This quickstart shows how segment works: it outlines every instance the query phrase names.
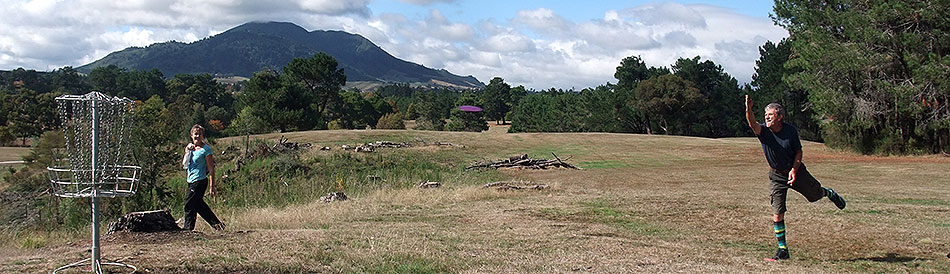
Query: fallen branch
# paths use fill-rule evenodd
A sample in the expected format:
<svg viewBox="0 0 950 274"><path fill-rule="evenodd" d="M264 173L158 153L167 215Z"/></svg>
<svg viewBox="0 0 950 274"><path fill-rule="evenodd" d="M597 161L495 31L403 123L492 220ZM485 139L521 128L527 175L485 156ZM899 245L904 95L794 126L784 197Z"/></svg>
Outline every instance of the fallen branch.
<svg viewBox="0 0 950 274"><path fill-rule="evenodd" d="M558 168L581 169L563 161L555 155L556 160L540 159L529 158L527 154L522 155L503 160L491 162L478 162L466 168L466 169L485 168L516 168L537 169Z"/></svg>
<svg viewBox="0 0 950 274"><path fill-rule="evenodd" d="M559 164L565 166L569 168L576 169L580 169L570 164L564 163L556 154L552 152L551 154L553 155Z"/></svg>
<svg viewBox="0 0 950 274"><path fill-rule="evenodd" d="M441 183L440 182L430 181L423 181L425 182L421 182L418 186L420 188L437 188L441 187Z"/></svg>
<svg viewBox="0 0 950 274"><path fill-rule="evenodd" d="M343 201L348 200L348 197L342 192L332 192L330 193L329 193L325 196L320 198L321 201L328 203L336 201Z"/></svg>
<svg viewBox="0 0 950 274"><path fill-rule="evenodd" d="M464 148L465 147L464 145L460 145L454 144L454 143L437 141L435 144L437 146L448 146Z"/></svg>
<svg viewBox="0 0 950 274"><path fill-rule="evenodd" d="M515 190L542 190L548 188L548 185L542 184L538 184L530 182L521 182L523 181L515 182L508 182L501 181L489 183L483 186L483 188L494 188L500 191Z"/></svg>
<svg viewBox="0 0 950 274"><path fill-rule="evenodd" d="M409 143L400 142L400 143L388 141L377 141L375 142L366 144L367 146L378 147L397 148L410 147L413 146Z"/></svg>
<svg viewBox="0 0 950 274"><path fill-rule="evenodd" d="M290 140L281 136L278 141L272 146L268 146L263 143L259 143L256 148L238 158L235 162L234 166L224 172L223 178L228 178L230 174L239 170L246 163L256 158L266 157L273 154L280 154L296 152L303 148L308 148L313 147L311 143L288 142ZM230 147L221 152L223 154L232 150Z"/></svg>

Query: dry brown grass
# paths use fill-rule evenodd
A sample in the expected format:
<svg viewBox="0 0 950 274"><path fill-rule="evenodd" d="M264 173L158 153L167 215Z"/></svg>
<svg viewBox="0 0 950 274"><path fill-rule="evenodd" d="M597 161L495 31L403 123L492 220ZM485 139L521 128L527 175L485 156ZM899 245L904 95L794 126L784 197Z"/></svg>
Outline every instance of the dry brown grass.
<svg viewBox="0 0 950 274"><path fill-rule="evenodd" d="M791 192L787 219L792 261L773 263L761 261L775 251L767 193L767 166L755 138L710 139L681 137L592 133L588 134L504 134L504 127L493 127L486 133L460 133L413 131L326 131L283 134L293 141L312 142L316 145L336 145L379 140L402 141L447 141L467 146L453 151L419 149L430 153L459 153L460 166L470 161L528 153L536 157L550 157L551 151L585 170L505 170L512 179L548 184L548 190L500 192L479 187L486 182L446 180L442 189L384 189L339 203L316 202L279 208L250 208L221 213L230 225L228 232L216 233L201 225L198 232L155 235L113 235L105 237L104 254L158 272L256 273L261 272L444 272L490 273L507 272L759 272L949 272L950 260L944 257L950 247L950 157L875 157L832 151L820 144L806 142L804 155L810 171L825 185L835 188L848 199L848 209L839 212L827 199L812 203ZM44 247L0 251L0 272L41 272L86 256L84 240L52 241Z"/></svg>
<svg viewBox="0 0 950 274"><path fill-rule="evenodd" d="M29 147L0 147L0 162L11 161L17 161L21 160L23 156L28 154L30 149Z"/></svg>
<svg viewBox="0 0 950 274"><path fill-rule="evenodd" d="M11 163L13 162L22 160L22 157L28 154L31 148L27 147L0 147L0 162L9 162L7 163L0 164L0 191L2 191L8 187L4 178L10 174L9 168L19 169L22 165L21 163Z"/></svg>

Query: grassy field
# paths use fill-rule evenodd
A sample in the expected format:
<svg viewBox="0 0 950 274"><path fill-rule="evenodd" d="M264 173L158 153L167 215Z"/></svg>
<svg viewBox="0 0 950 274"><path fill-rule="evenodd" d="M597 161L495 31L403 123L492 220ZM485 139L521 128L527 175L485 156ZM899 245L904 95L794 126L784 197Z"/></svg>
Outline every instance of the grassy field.
<svg viewBox="0 0 950 274"><path fill-rule="evenodd" d="M385 186L351 195L351 200L337 203L305 202L281 206L218 210L230 229L216 233L202 222L195 233L120 234L103 236L103 255L158 273L377 272L399 273L598 272L846 272L950 272L950 177L950 158L939 156L911 157L875 157L833 151L818 143L804 143L804 161L814 176L849 199L846 210L838 210L826 199L810 204L800 195L791 191L786 219L792 260L766 263L761 259L772 255L776 244L772 229L767 184L767 165L757 141L751 138L720 139L595 133L583 134L506 134L500 126L482 133L406 131L320 131L283 134L292 141L332 146L379 140L425 142L445 141L466 146L462 148L428 146L403 149L382 149L379 154L408 153L459 169L479 160L493 160L524 153L548 159L554 153L584 170L460 171L460 176L442 176L442 189L423 189ZM44 272L88 256L86 236L40 239L41 244L21 244L19 248L0 250L0 272ZM480 187L497 178L528 181L550 185L546 190L503 192ZM394 182L401 176L378 174ZM221 208L222 201L211 200L212 208ZM277 139L282 135L272 134L259 137Z"/></svg>
<svg viewBox="0 0 950 274"><path fill-rule="evenodd" d="M0 162L15 161L22 160L22 156L28 154L30 149L29 147L0 147Z"/></svg>
<svg viewBox="0 0 950 274"><path fill-rule="evenodd" d="M4 180L5 176L10 174L9 168L18 168L23 164L15 163L8 163L10 162L23 160L22 159L23 156L28 154L30 149L29 147L0 147L0 163L5 162L9 162L7 163L0 164L0 192L7 187Z"/></svg>

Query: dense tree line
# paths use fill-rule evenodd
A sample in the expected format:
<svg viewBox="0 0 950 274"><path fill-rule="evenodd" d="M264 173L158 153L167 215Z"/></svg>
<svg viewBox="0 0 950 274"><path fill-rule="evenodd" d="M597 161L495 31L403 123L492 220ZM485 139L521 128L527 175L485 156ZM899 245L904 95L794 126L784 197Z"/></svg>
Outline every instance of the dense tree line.
<svg viewBox="0 0 950 274"><path fill-rule="evenodd" d="M789 71L783 77L789 88L807 90L807 99L816 119L820 119L823 138L832 146L851 149L865 153L933 153L950 151L950 55L950 19L944 12L950 8L947 1L914 0L906 1L826 1L776 0L773 18L776 24L788 30L791 55L785 66Z"/></svg>
<svg viewBox="0 0 950 274"><path fill-rule="evenodd" d="M927 1L816 2L808 1L776 1L774 21L789 30L791 37L762 45L751 84L741 85L718 64L700 57L680 58L668 67L647 66L637 55L622 59L615 72L616 84L607 84L578 91L553 89L537 91L508 85L501 77L494 77L483 89L463 91L396 84L379 87L375 92L342 91L347 76L336 60L325 54L292 60L282 71L259 71L250 80L234 86L220 84L208 74L164 76L159 70L129 71L115 66L99 67L85 77L68 67L45 74L21 69L0 73L2 85L0 112L0 143L37 137L57 126L54 97L60 94L81 94L91 89L140 101L159 100L185 124L204 124L213 136L319 129L402 128L401 120L416 120L416 129L484 131L485 119L500 124L512 123L511 132L580 132L593 131L683 135L712 137L749 136L741 114L743 94L750 94L758 107L777 101L787 107L787 120L799 128L804 140L827 141L832 147L849 148L865 153L931 153L950 150L950 101L946 52L950 44L947 33L948 20L937 11L946 10L946 3ZM485 110L479 113L465 113L455 108L468 104L480 106Z"/></svg>
<svg viewBox="0 0 950 274"><path fill-rule="evenodd" d="M709 60L701 61L700 57L678 59L671 67L648 67L637 55L623 59L616 70L617 85L608 84L582 90L578 92L553 89L540 92L532 92L515 105L511 114L512 132L620 132L718 137L743 136L748 135L741 111L741 95L751 91L750 86L740 87L736 79L727 74L720 66Z"/></svg>

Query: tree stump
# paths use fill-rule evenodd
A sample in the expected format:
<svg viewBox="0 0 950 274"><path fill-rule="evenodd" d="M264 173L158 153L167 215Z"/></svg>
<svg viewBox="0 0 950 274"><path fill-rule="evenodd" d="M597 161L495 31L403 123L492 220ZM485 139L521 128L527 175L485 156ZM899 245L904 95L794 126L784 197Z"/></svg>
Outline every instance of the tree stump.
<svg viewBox="0 0 950 274"><path fill-rule="evenodd" d="M112 233L118 231L143 232L154 232L177 231L181 230L168 210L158 210L154 211L134 212L129 213L122 217L116 222L110 223L108 233Z"/></svg>

